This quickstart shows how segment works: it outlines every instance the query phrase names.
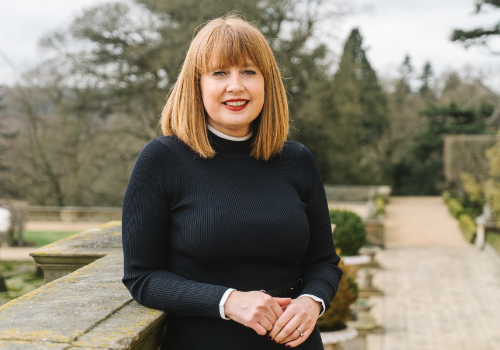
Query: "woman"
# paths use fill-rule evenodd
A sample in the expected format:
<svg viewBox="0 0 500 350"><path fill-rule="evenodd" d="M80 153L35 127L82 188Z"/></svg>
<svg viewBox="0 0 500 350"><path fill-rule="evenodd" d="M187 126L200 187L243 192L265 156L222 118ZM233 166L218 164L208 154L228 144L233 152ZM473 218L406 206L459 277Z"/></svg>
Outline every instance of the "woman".
<svg viewBox="0 0 500 350"><path fill-rule="evenodd" d="M196 349L238 350L275 349L298 346L302 349L318 350L323 348L316 320L328 308L336 292L342 273L337 265L340 259L334 249L326 197L319 172L312 153L300 143L286 141L288 130L288 110L285 92L272 51L261 33L250 24L236 17L211 20L193 39L180 74L162 114L162 128L165 135L149 142L138 157L125 194L123 212L123 244L125 263L124 283L136 301L146 306L168 311L168 326L161 350Z"/></svg>

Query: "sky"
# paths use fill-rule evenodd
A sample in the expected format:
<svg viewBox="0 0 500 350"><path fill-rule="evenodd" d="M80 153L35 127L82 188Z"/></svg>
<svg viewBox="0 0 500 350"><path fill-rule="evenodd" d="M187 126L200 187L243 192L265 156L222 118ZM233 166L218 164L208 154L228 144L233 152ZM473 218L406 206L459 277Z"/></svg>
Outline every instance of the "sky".
<svg viewBox="0 0 500 350"><path fill-rule="evenodd" d="M491 86L500 91L500 55L492 55L482 48L465 48L448 40L453 28L473 28L477 26L497 23L500 19L500 11L488 11L484 14L474 14L474 0L352 0L357 10L336 23L336 39L330 41L334 52L340 52L343 42L353 27L358 27L363 38L369 60L380 75L385 77L396 76L398 67L408 53L416 68L421 69L426 61L430 61L436 74L452 69L461 70L466 66L471 66L474 71L482 70ZM108 0L23 0L11 1L0 0L0 85L14 83L16 79L16 72L21 72L39 62L44 57L37 48L38 41L44 34L66 26L86 7L107 2ZM496 42L500 52L500 39Z"/></svg>

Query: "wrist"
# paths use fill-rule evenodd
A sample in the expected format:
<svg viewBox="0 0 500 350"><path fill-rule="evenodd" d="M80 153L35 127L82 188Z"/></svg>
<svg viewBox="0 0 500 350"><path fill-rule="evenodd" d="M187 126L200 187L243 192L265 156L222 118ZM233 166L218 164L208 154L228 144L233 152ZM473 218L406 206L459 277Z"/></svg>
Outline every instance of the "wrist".
<svg viewBox="0 0 500 350"><path fill-rule="evenodd" d="M224 304L224 313L226 317L231 318L230 316L231 310L231 306L234 300L238 298L238 295L236 294L242 293L236 290L231 290L228 295L226 300Z"/></svg>
<svg viewBox="0 0 500 350"><path fill-rule="evenodd" d="M311 305L311 309L318 313L317 314L318 316L321 312L323 307L321 303L308 296L305 295L303 296L298 297L301 298L309 304Z"/></svg>

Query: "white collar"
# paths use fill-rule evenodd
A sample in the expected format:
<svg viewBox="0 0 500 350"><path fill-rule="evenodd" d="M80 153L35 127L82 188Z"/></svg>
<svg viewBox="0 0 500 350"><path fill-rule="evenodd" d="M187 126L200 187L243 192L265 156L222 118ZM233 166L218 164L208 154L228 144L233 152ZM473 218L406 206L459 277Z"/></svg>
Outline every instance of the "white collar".
<svg viewBox="0 0 500 350"><path fill-rule="evenodd" d="M253 134L253 129L248 135L241 137L235 137L227 135L217 130L208 124L207 123L207 128L213 133L222 138L234 141L244 141L250 138Z"/></svg>

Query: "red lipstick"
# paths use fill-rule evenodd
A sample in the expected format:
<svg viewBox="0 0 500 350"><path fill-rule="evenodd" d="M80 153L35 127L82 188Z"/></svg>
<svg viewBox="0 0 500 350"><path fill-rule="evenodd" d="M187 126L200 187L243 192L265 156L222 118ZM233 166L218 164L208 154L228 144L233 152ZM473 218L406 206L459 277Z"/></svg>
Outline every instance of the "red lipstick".
<svg viewBox="0 0 500 350"><path fill-rule="evenodd" d="M237 99L230 99L223 102L223 105L228 109L232 111L240 111L244 109L248 104L249 100L239 98ZM241 105L237 106L232 106L226 103L231 102L243 102L241 101L245 101L245 103Z"/></svg>

